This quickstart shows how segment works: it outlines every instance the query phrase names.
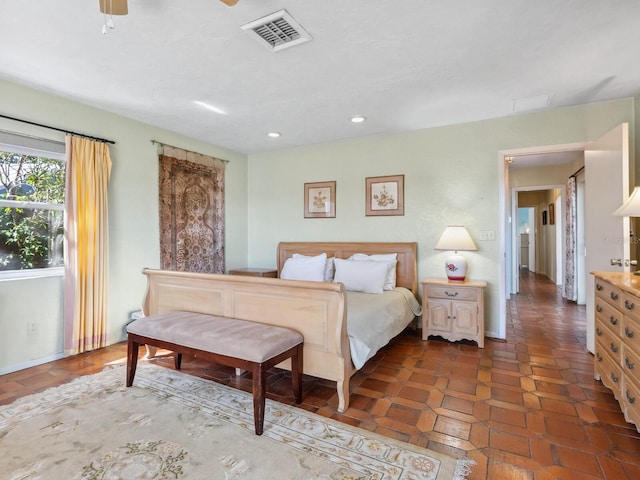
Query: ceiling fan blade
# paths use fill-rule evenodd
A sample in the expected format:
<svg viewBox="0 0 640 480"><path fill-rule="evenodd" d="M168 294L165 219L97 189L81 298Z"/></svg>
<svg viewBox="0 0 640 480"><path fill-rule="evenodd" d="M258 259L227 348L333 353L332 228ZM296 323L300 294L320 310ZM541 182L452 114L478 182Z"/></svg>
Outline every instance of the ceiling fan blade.
<svg viewBox="0 0 640 480"><path fill-rule="evenodd" d="M127 0L100 0L100 12L109 15L128 15L128 9Z"/></svg>
<svg viewBox="0 0 640 480"><path fill-rule="evenodd" d="M239 0L220 0L220 1L228 6L233 6L238 3Z"/></svg>

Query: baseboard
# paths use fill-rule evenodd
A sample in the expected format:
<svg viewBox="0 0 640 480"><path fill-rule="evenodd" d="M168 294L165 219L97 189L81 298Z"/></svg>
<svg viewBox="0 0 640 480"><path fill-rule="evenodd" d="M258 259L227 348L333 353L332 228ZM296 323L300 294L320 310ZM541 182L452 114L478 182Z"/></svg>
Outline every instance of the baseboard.
<svg viewBox="0 0 640 480"><path fill-rule="evenodd" d="M3 375L36 366L66 357L67 355L62 352L58 353L25 362L23 363L0 368L0 375Z"/></svg>

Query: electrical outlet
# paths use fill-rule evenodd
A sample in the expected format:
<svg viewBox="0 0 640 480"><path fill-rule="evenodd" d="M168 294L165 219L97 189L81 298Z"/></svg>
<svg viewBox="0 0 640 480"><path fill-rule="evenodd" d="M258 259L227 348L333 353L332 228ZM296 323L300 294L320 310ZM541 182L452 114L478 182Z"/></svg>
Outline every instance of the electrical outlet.
<svg viewBox="0 0 640 480"><path fill-rule="evenodd" d="M27 325L27 334L29 335L33 335L37 334L38 328L37 329L37 324L34 322L28 322Z"/></svg>

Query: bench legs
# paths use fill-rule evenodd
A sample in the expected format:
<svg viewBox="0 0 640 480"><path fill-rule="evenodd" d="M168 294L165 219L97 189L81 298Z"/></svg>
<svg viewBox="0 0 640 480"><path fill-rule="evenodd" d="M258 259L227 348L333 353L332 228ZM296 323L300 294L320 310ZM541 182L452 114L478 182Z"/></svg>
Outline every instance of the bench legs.
<svg viewBox="0 0 640 480"><path fill-rule="evenodd" d="M268 369L286 359L291 357L291 373L293 392L296 404L302 402L303 352L303 344L301 343L296 346L265 362L261 363L247 362L206 352L196 351L200 356L222 364L238 368L245 368L250 363L253 378L252 383L252 389L254 413L254 425L256 435L261 435L263 431L266 397L266 373ZM140 345L156 342L160 348L168 348L174 350L174 359L175 367L178 371L181 366L182 354L175 351L179 346L139 336L135 340L133 335L129 334L128 338L127 353L126 386L130 387L133 383L135 375Z"/></svg>
<svg viewBox="0 0 640 480"><path fill-rule="evenodd" d="M130 387L133 383L137 366L138 355L139 351L139 344L135 342L129 336L128 340L127 351L127 369L126 386Z"/></svg>
<svg viewBox="0 0 640 480"><path fill-rule="evenodd" d="M261 435L263 432L266 396L266 372L270 366L265 367L265 363L256 363L253 367L252 374L253 378L252 387L254 414L254 426L256 435ZM301 403L302 399L303 354L302 343L289 352L291 359L291 374L294 397L297 404Z"/></svg>

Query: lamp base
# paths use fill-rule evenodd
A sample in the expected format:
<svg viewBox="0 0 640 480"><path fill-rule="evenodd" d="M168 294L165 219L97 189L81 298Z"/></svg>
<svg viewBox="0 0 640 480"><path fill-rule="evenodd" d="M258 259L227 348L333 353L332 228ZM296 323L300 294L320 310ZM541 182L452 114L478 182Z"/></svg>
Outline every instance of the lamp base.
<svg viewBox="0 0 640 480"><path fill-rule="evenodd" d="M466 260L461 254L455 253L448 257L445 262L446 273L449 281L454 281L461 282L465 281L467 272L468 264Z"/></svg>

